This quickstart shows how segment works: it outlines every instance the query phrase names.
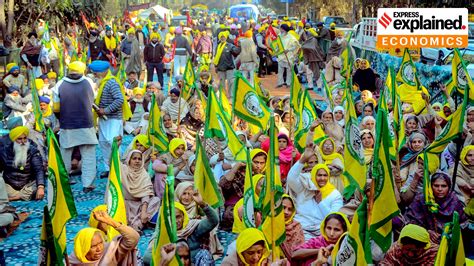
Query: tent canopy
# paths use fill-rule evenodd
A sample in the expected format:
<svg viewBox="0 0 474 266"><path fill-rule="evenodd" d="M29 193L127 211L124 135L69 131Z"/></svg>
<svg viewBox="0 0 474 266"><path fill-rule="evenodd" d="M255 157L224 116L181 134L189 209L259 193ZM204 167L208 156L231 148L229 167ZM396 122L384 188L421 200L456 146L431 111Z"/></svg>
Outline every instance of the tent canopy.
<svg viewBox="0 0 474 266"><path fill-rule="evenodd" d="M156 5L154 6L149 8L140 13L139 16L142 19L147 19L153 12L159 19L164 20L165 20L166 17L167 22L169 22L173 16L173 11L164 7L160 5Z"/></svg>

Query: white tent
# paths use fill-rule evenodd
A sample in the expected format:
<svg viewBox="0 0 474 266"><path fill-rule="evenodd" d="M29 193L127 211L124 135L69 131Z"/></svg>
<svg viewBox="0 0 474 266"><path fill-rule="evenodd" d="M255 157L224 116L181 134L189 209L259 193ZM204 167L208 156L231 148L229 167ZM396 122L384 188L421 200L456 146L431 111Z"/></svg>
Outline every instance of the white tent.
<svg viewBox="0 0 474 266"><path fill-rule="evenodd" d="M139 16L142 19L147 19L153 12L159 19L164 20L166 19L167 23L169 23L173 15L173 14L172 10L166 8L160 5L156 5L154 6L149 8L140 13Z"/></svg>

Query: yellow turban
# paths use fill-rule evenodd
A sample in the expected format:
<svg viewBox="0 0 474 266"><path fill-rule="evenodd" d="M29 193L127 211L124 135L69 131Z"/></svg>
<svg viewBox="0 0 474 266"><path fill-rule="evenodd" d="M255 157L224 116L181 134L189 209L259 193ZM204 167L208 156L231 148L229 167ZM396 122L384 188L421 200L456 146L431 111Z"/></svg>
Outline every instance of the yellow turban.
<svg viewBox="0 0 474 266"><path fill-rule="evenodd" d="M146 89L145 91L144 89L139 87L135 87L133 90L133 95L141 94L142 96L146 93Z"/></svg>
<svg viewBox="0 0 474 266"><path fill-rule="evenodd" d="M92 29L96 29L97 27L97 25L93 22L90 23L90 28Z"/></svg>
<svg viewBox="0 0 474 266"><path fill-rule="evenodd" d="M344 222L345 220L347 231L348 231L350 227L350 223L346 215L340 212L332 212L327 215L326 216L323 220L320 225L320 229L321 235L325 238L323 239L328 240L328 236L326 235L325 228L328 216L334 214L336 214L343 218Z"/></svg>
<svg viewBox="0 0 474 266"><path fill-rule="evenodd" d="M169 151L174 158L178 158L177 157L174 152L180 145L184 145L184 146L186 150L186 144L184 140L180 138L174 138L170 141L169 146Z"/></svg>
<svg viewBox="0 0 474 266"><path fill-rule="evenodd" d="M161 40L161 38L159 34L155 32L153 32L152 34L151 32L150 38L151 40L156 38L157 40Z"/></svg>
<svg viewBox="0 0 474 266"><path fill-rule="evenodd" d="M250 30L248 30L244 33L244 37L248 38L252 38L253 34L254 33Z"/></svg>
<svg viewBox="0 0 474 266"><path fill-rule="evenodd" d="M101 235L101 237L104 238L102 232L99 230L95 228L88 227L83 229L78 232L74 239L74 253L78 260L84 263L90 262L90 261L86 259L86 254L90 251L91 245L92 240L96 233L102 234Z"/></svg>
<svg viewBox="0 0 474 266"><path fill-rule="evenodd" d="M135 29L132 27L127 30L127 34L135 34Z"/></svg>
<svg viewBox="0 0 474 266"><path fill-rule="evenodd" d="M95 228L97 228L99 223L95 218L93 213L97 211L107 211L107 205L103 204L105 205L99 205L96 207L91 211L88 223L90 227Z"/></svg>
<svg viewBox="0 0 474 266"><path fill-rule="evenodd" d="M28 136L29 132L29 129L25 126L20 126L13 128L9 133L9 137L11 141L14 141L24 134Z"/></svg>
<svg viewBox="0 0 474 266"><path fill-rule="evenodd" d="M302 21L300 21L296 24L300 27L304 27L304 25Z"/></svg>
<svg viewBox="0 0 474 266"><path fill-rule="evenodd" d="M14 66L18 66L17 65L16 63L10 63L8 64L7 64L6 68L6 72L9 73L12 67L13 68Z"/></svg>
<svg viewBox="0 0 474 266"><path fill-rule="evenodd" d="M36 80L35 78L35 83L36 87L38 90L43 88L44 84L44 81L41 79L37 78Z"/></svg>
<svg viewBox="0 0 474 266"><path fill-rule="evenodd" d="M73 73L83 74L86 68L86 66L83 62L79 61L73 61L75 62L71 62L68 66L69 72L75 72Z"/></svg>
<svg viewBox="0 0 474 266"><path fill-rule="evenodd" d="M169 31L172 35L174 33L176 28L174 27L170 27L169 30Z"/></svg>
<svg viewBox="0 0 474 266"><path fill-rule="evenodd" d="M56 79L57 78L57 74L54 72L48 72L47 75L48 79Z"/></svg>
<svg viewBox="0 0 474 266"><path fill-rule="evenodd" d="M133 149L136 149L136 144L137 142L141 144L143 146L148 149L150 147L149 142L149 140L147 136L148 135L140 134L136 136L132 142L133 144Z"/></svg>
<svg viewBox="0 0 474 266"><path fill-rule="evenodd" d="M175 209L180 210L183 214L183 219L182 228L180 229L176 229L179 231L185 229L189 222L189 217L184 206L179 202L175 201Z"/></svg>
<svg viewBox="0 0 474 266"><path fill-rule="evenodd" d="M230 33L227 31L221 31L218 35L219 40L222 36L225 36L227 38L228 37Z"/></svg>
<svg viewBox="0 0 474 266"><path fill-rule="evenodd" d="M258 242L263 241L264 243L264 251L258 265L261 265L261 262L269 256L270 254L269 248L264 235L261 231L255 228L249 228L242 231L238 236L236 241L236 245L237 253L244 265L249 265L245 260L242 253L251 247Z"/></svg>
<svg viewBox="0 0 474 266"><path fill-rule="evenodd" d="M409 224L402 228L399 238L399 242L401 245L401 239L405 237L406 237L419 241L419 242L426 243L425 249L428 249L430 246L430 236L427 230L424 228L420 226L413 224Z"/></svg>
<svg viewBox="0 0 474 266"><path fill-rule="evenodd" d="M318 34L314 28L310 28L308 31L310 34L316 37L318 36Z"/></svg>
<svg viewBox="0 0 474 266"><path fill-rule="evenodd" d="M465 147L464 147L461 152L460 157L462 164L467 166L469 165L466 159L466 157L469 152L469 151L474 150L474 145L469 145ZM430 162L431 164L431 161Z"/></svg>

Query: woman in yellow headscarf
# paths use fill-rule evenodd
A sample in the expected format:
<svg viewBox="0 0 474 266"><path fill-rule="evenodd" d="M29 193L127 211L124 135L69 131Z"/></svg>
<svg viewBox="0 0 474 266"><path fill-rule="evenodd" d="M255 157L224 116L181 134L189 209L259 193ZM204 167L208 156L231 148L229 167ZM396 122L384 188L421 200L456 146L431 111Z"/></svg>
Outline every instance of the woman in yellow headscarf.
<svg viewBox="0 0 474 266"><path fill-rule="evenodd" d="M459 167L456 176L456 184L460 191L462 196L464 197L464 202L467 204L474 197L473 193L474 183L474 145L468 145L462 149L460 157L461 162L459 163ZM463 199L460 197L462 201Z"/></svg>
<svg viewBox="0 0 474 266"><path fill-rule="evenodd" d="M385 255L384 259L379 263L382 265L419 265L422 261L424 265L434 265L439 246L431 243L429 232L423 227L413 224L407 224L402 230L398 241L394 242Z"/></svg>
<svg viewBox="0 0 474 266"><path fill-rule="evenodd" d="M152 150L150 147L148 136L144 134L139 134L135 136L135 137L131 142L124 153L124 156L123 161L124 161L129 152L133 150L139 150L143 155L144 159L144 163L145 169L148 169L149 164L151 160L151 156Z"/></svg>
<svg viewBox="0 0 474 266"><path fill-rule="evenodd" d="M159 159L154 161L153 170L158 173L162 173L167 174L167 165L173 164L174 168L174 176L177 176L186 166L189 158L193 152L187 151L187 147L186 143L183 139L179 138L175 138L170 141L168 148L169 152L164 154L158 158ZM163 163L155 165L156 161L160 161Z"/></svg>
<svg viewBox="0 0 474 266"><path fill-rule="evenodd" d="M314 260L318 254L319 249L327 247L331 245L335 245L344 234L348 231L350 227L350 223L347 218L345 214L338 212L332 212L325 217L320 226L321 235L310 239L300 246L296 248L293 255L295 259L299 259L301 263L297 265L310 265Z"/></svg>
<svg viewBox="0 0 474 266"><path fill-rule="evenodd" d="M286 237L284 242L280 246L284 256L291 262L293 251L296 247L304 243L304 234L301 225L298 221L294 220L294 217L296 213L296 206L293 199L289 195L285 194L282 197L282 202L285 219Z"/></svg>
<svg viewBox="0 0 474 266"><path fill-rule="evenodd" d="M244 204L244 198L241 198L235 205L233 209L233 215L234 219L233 221L232 232L237 234L241 232L247 228L243 220ZM258 174L252 177L253 184L252 184L254 192L254 201L255 199L254 207L259 201L259 196L262 189L263 184L264 180L264 175ZM255 225L258 227L261 223L261 215L259 212L255 212Z"/></svg>
<svg viewBox="0 0 474 266"><path fill-rule="evenodd" d="M107 242L103 233L100 229L90 227L80 230L74 239L74 249L73 253L69 255L69 261L71 265L137 265L136 257L130 256L129 255L135 248L137 246L140 235L133 229L112 219L105 210L95 210L93 215L98 224L102 223L112 227L121 234L117 236L111 241Z"/></svg>
<svg viewBox="0 0 474 266"><path fill-rule="evenodd" d="M332 138L328 138L320 143L319 148L322 160L322 163L326 164L330 170L330 182L335 185L338 190L342 193L345 187L343 180L340 176L343 172L344 168L344 160L341 154L336 151L336 144Z"/></svg>
<svg viewBox="0 0 474 266"><path fill-rule="evenodd" d="M235 241L229 246L227 254L222 262L221 266L233 266L237 265L254 266L266 265L267 259L270 254L270 250L266 241L264 235L260 230L253 228L248 228L241 232Z"/></svg>

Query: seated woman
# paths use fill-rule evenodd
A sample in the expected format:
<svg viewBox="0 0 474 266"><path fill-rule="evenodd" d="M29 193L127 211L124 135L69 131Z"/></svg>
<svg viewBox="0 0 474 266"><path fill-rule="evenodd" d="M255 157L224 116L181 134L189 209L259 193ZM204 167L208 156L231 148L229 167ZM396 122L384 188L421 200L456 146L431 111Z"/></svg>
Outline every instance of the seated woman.
<svg viewBox="0 0 474 266"><path fill-rule="evenodd" d="M407 212L405 216L409 223L417 224L427 229L430 235L431 241L434 243L439 244L445 223L452 222L454 211L458 212L460 224L467 220L463 210L464 208L463 204L457 197L454 192L450 190L451 186L451 178L446 174L442 172L438 172L431 176L431 186L435 200L438 205L438 212L434 213L430 211L430 207L425 200L424 194L419 194L408 208Z"/></svg>
<svg viewBox="0 0 474 266"><path fill-rule="evenodd" d="M243 220L244 210L244 198L241 198L235 205L233 209L233 218L232 233L238 234L247 228ZM255 202L254 205L254 213L255 225L256 227L260 226L261 222L261 214L255 206L255 203L259 203L259 197L263 186L264 180L264 175L258 174L252 177L253 186L254 190L254 198Z"/></svg>
<svg viewBox="0 0 474 266"><path fill-rule="evenodd" d="M195 154L192 154L188 159L186 165L186 167L181 171L180 171L176 177L175 181L175 185L178 184L178 185L182 182L187 182L185 181L194 182L194 174L195 168L196 158Z"/></svg>
<svg viewBox="0 0 474 266"><path fill-rule="evenodd" d="M253 228L248 228L241 232L238 236L236 240L229 245L226 256L224 258L221 265L224 266L251 265L253 266L268 265L268 258L270 254L270 250L266 241L264 235L260 230Z"/></svg>
<svg viewBox="0 0 474 266"><path fill-rule="evenodd" d="M205 215L205 218L201 219L189 219L189 217L184 206L180 202L175 202L177 235L179 239L185 239L189 246L189 251L191 259L194 260L197 252L199 250L202 236L210 233L218 224L218 215L216 211L205 203L199 193L195 192L192 197L200 209L201 208ZM149 243L143 259L146 264L151 262L152 249L156 236L156 231Z"/></svg>
<svg viewBox="0 0 474 266"><path fill-rule="evenodd" d="M144 165L145 169L148 169L148 166L151 160L152 150L153 150L150 146L148 137L144 134L139 134L133 139L127 148L124 153L125 156L127 155L133 150L137 150L141 152L143 156L144 160ZM126 157L124 157L124 161Z"/></svg>
<svg viewBox="0 0 474 266"><path fill-rule="evenodd" d="M186 144L184 140L180 138L175 138L170 141L169 146L169 152L162 155L157 158L153 163L152 167L155 172L154 188L157 196L161 197L163 191L164 185L164 178L166 178L167 170L167 165L173 164L174 168L174 176L178 176L181 171L186 167L188 159L192 154L191 152L186 150Z"/></svg>
<svg viewBox="0 0 474 266"><path fill-rule="evenodd" d="M121 181L127 214L128 224L133 228L138 231L142 230L158 210L160 201L158 197L155 197L153 186L149 175L143 166L143 156L141 152L137 150L132 150L127 156L126 160L121 166Z"/></svg>
<svg viewBox="0 0 474 266"><path fill-rule="evenodd" d="M474 145L468 145L461 151L459 167L456 174L456 182L458 193L460 196L459 198L467 205L472 198L474 197L473 192L474 194Z"/></svg>
<svg viewBox="0 0 474 266"><path fill-rule="evenodd" d="M340 106L336 106L333 111L333 114L337 123L344 129L345 125L345 120L344 115L345 117L345 111L344 107Z"/></svg>
<svg viewBox="0 0 474 266"><path fill-rule="evenodd" d="M336 121L332 112L328 109L328 110L324 111L322 115L322 123L324 126L324 130L328 137L332 138L335 142L336 148L337 151L341 151L344 143L344 132L342 128Z"/></svg>
<svg viewBox="0 0 474 266"><path fill-rule="evenodd" d="M430 235L426 229L420 226L413 224L407 224L402 230L398 241L394 242L385 255L384 259L381 261L380 265L434 265L438 249L438 244L432 244L430 240Z"/></svg>
<svg viewBox="0 0 474 266"><path fill-rule="evenodd" d="M289 188L296 196L296 204L297 212L295 219L300 222L303 228L305 236L305 240L318 236L321 234L319 230L321 223L326 215L332 212L338 211L342 207L343 203L342 196L335 186L329 182L330 170L325 164L317 164L311 171L311 175L310 179L305 176L295 176L289 175L288 182Z"/></svg>
<svg viewBox="0 0 474 266"><path fill-rule="evenodd" d="M300 154L293 145L292 141L287 137L289 136L283 133L280 133L278 136L279 149L280 171L280 175L282 182L283 186L285 186L288 173L293 163L299 160ZM261 144L262 148L267 153L269 149L270 140L269 138Z"/></svg>
<svg viewBox="0 0 474 266"><path fill-rule="evenodd" d="M296 248L304 243L304 234L300 223L293 218L296 214L296 207L293 199L288 195L284 194L282 198L282 202L285 220L286 237L284 242L280 246L284 256L288 259L291 264L292 260L293 252Z"/></svg>
<svg viewBox="0 0 474 266"><path fill-rule="evenodd" d="M361 136L362 148L364 159L364 163L367 165L371 164L372 160L373 160L374 146L375 139L372 131L365 129L367 130L363 130L360 132Z"/></svg>
<svg viewBox="0 0 474 266"><path fill-rule="evenodd" d="M340 176L344 170L344 160L341 154L336 151L336 144L332 138L327 138L319 144L319 153L321 156L322 161L320 163L326 164L330 171L330 182L335 185L338 190L342 193L344 189L345 185L342 178Z"/></svg>
<svg viewBox="0 0 474 266"><path fill-rule="evenodd" d="M358 121L361 122L364 117L369 116L376 117L375 108L373 103L371 102L367 102L369 103L364 104L362 108L362 111L359 117L358 116Z"/></svg>
<svg viewBox="0 0 474 266"><path fill-rule="evenodd" d="M349 230L350 224L345 214L338 212L334 212L327 215L321 224L320 229L322 235L310 239L303 244L295 248L293 252L293 260L301 262L297 265L311 265L312 262L316 257L318 255L319 249L328 247L331 245L335 245L343 234Z"/></svg>
<svg viewBox="0 0 474 266"><path fill-rule="evenodd" d="M180 128L181 126L181 132L183 133L185 141L193 144L193 151L196 138L199 132L204 126L205 115L205 111L203 108L201 101L197 100L191 107L189 111L186 115L181 121Z"/></svg>
<svg viewBox="0 0 474 266"><path fill-rule="evenodd" d="M365 116L362 120L360 124L360 128L363 129L367 129L375 133L375 125L376 121L374 117L372 116Z"/></svg>
<svg viewBox="0 0 474 266"><path fill-rule="evenodd" d="M121 234L109 242L106 242L102 231L98 229L89 227L79 231L74 239L74 248L73 253L69 255L69 263L72 265L137 265L137 260L127 260L134 257L129 255L137 246L140 235L132 228L122 224L114 220L108 215L106 211L95 211L94 216L97 221L112 227Z"/></svg>
<svg viewBox="0 0 474 266"><path fill-rule="evenodd" d="M163 117L163 125L169 141L170 141L173 139L178 137L178 131L177 126L172 120L170 114L164 113L162 119Z"/></svg>
<svg viewBox="0 0 474 266"><path fill-rule="evenodd" d="M176 187L175 192L175 200L183 205L190 219L200 219L203 213L199 210L197 205L193 198L194 192L194 183L192 182L187 181L179 183Z"/></svg>
<svg viewBox="0 0 474 266"><path fill-rule="evenodd" d="M186 240L182 239L179 239L176 244L172 243L167 244L162 246L160 250L161 254L161 259L158 265L163 266L168 266L175 256L177 256L182 264L184 266L191 266L191 260L189 250L189 245L188 245ZM196 264L199 265L201 264Z"/></svg>
<svg viewBox="0 0 474 266"><path fill-rule="evenodd" d="M402 149L399 154L400 160L400 172L401 186L404 185L409 176L414 175L418 167L416 159L421 152L422 152L426 145L426 137L421 133L415 132L410 135L407 141L407 147Z"/></svg>

